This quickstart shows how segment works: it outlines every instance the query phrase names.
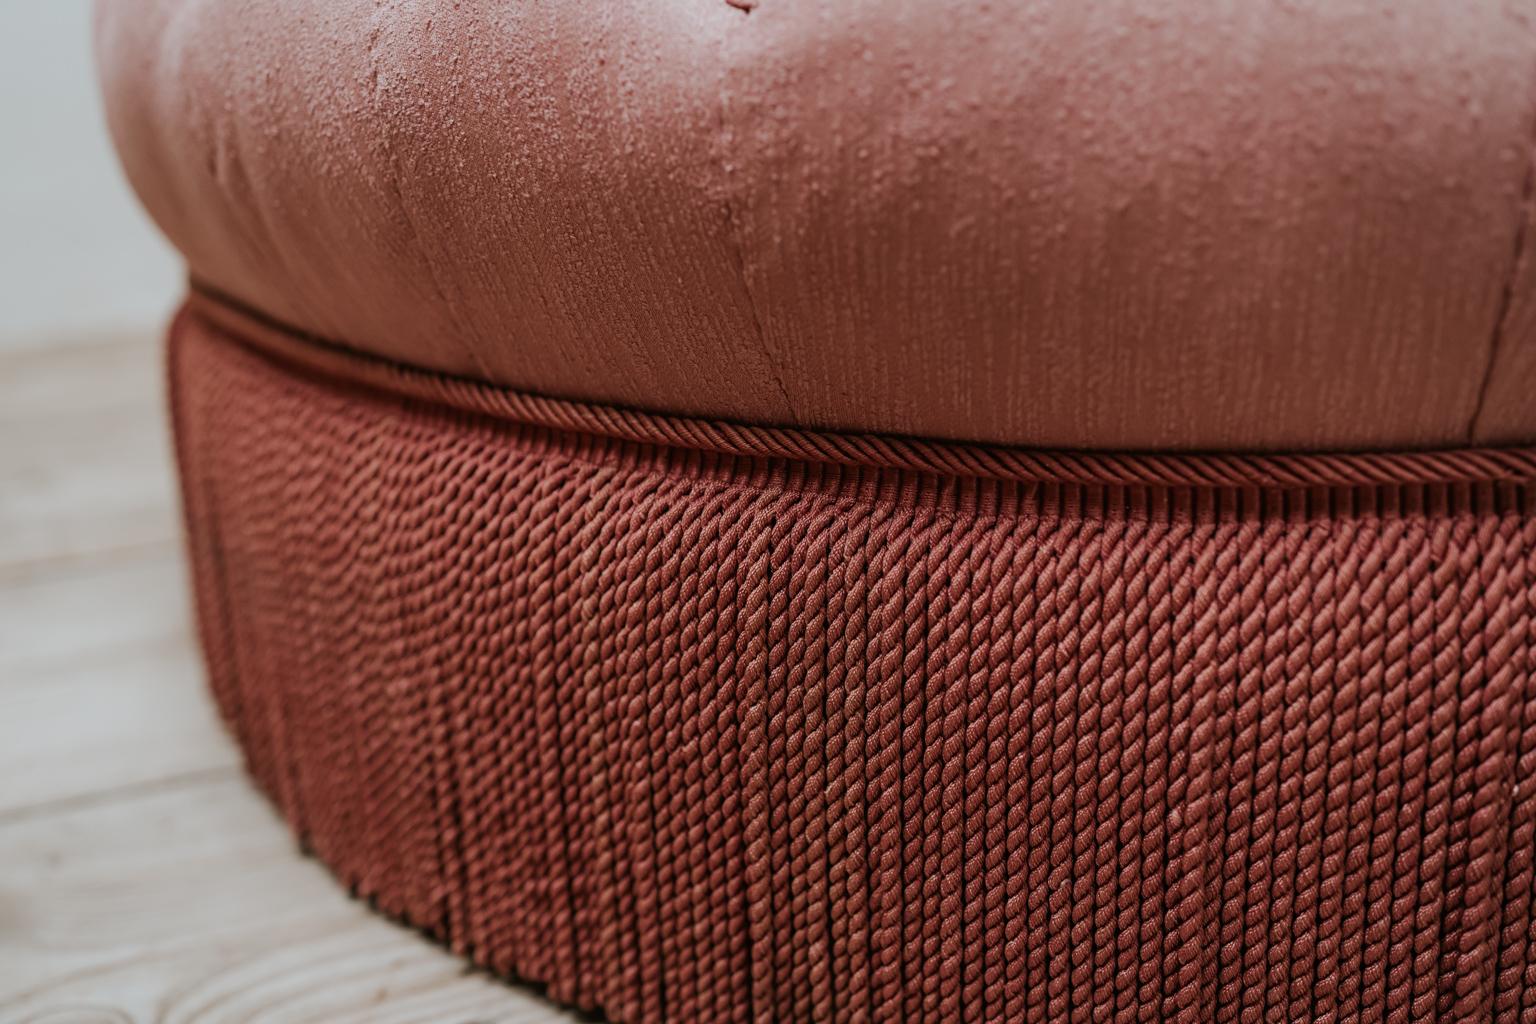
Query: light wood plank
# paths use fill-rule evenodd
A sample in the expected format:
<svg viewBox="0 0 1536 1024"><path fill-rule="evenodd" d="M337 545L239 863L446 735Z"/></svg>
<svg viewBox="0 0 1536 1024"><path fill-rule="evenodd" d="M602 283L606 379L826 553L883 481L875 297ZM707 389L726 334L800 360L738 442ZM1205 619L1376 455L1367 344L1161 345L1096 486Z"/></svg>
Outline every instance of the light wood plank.
<svg viewBox="0 0 1536 1024"><path fill-rule="evenodd" d="M0 824L21 811L46 812L48 806L220 770L231 773L238 769L239 755L222 731L205 691L200 667L184 639L174 644L126 651L118 656L83 660L80 664L29 669L8 677L0 689L0 729Z"/></svg>
<svg viewBox="0 0 1536 1024"><path fill-rule="evenodd" d="M18 573L0 583L0 678L9 678L24 672L56 670L118 658L130 652L173 645L190 650L191 627L183 564L178 553L136 552L113 559L99 558L92 563L48 566Z"/></svg>
<svg viewBox="0 0 1536 1024"><path fill-rule="evenodd" d="M124 548L154 547L169 551L178 538L169 437L163 410L162 358L154 334L136 333L0 354L0 579L15 565L84 558Z"/></svg>
<svg viewBox="0 0 1536 1024"><path fill-rule="evenodd" d="M285 830L242 778L229 775L0 825L0 1020L50 1020L67 1010L97 1015L78 1019L163 1021L167 1024L236 1021L477 1021L531 1024L572 1019L537 997L473 972L417 935L380 919L343 895L318 863L297 856Z"/></svg>

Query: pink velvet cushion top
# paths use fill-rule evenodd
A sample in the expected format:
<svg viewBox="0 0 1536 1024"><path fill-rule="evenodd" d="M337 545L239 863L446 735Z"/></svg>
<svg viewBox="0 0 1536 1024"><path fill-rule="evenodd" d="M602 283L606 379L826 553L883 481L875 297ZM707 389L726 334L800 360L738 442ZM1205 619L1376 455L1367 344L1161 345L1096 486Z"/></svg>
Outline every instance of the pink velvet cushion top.
<svg viewBox="0 0 1536 1024"><path fill-rule="evenodd" d="M1536 269L1524 254L1536 100L1536 19L1503 0L1211 5L1184 0L980 4L764 1L749 10L709 0L594 7L575 4L378 4L365 0L115 0L98 6L99 40L111 124L135 187L203 284L275 320L367 353L555 397L769 424L1072 448L1273 450L1451 446L1536 442Z"/></svg>

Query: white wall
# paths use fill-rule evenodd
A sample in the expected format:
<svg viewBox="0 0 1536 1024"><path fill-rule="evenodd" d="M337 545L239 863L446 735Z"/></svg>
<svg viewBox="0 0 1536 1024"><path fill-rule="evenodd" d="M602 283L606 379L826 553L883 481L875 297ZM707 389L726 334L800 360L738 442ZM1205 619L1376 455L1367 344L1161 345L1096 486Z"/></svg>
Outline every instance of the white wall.
<svg viewBox="0 0 1536 1024"><path fill-rule="evenodd" d="M0 350L111 333L156 329L164 322L183 284L180 261L145 217L121 176L104 125L91 58L89 0L0 0Z"/></svg>

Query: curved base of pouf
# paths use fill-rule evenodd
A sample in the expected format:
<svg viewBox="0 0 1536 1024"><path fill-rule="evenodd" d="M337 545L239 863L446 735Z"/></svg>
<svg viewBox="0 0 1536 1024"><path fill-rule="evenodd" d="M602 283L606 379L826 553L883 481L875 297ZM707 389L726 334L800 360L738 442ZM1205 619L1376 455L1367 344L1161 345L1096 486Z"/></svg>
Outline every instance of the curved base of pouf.
<svg viewBox="0 0 1536 1024"><path fill-rule="evenodd" d="M1535 455L1529 451L1283 458L1078 457L727 426L542 400L347 356L200 296L172 329L173 400L204 646L218 700L260 782L308 845L357 891L495 971L544 983L555 998L624 1021L1032 1020L1529 1020L1536 1011L1536 692L1532 606L1536 598Z"/></svg>

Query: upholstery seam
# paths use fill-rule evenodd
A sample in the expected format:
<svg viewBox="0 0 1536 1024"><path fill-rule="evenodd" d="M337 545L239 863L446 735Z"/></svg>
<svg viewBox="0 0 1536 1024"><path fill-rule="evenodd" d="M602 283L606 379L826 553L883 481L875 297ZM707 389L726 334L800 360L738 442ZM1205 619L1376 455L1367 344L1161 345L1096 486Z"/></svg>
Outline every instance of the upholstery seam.
<svg viewBox="0 0 1536 1024"><path fill-rule="evenodd" d="M381 105L379 41L383 33L382 27L375 23L369 36L367 54L369 70L370 105L373 113L385 127L380 135L387 153L385 183L392 194L409 237L417 252L421 254L426 273L426 282L455 328L453 332L455 342L480 372L489 376L491 371L478 352L461 333L453 302L447 294L425 246L423 236L405 200L401 182L399 153L388 126L390 119L384 116ZM374 15L379 16L382 0L375 0Z"/></svg>
<svg viewBox="0 0 1536 1024"><path fill-rule="evenodd" d="M720 201L725 220L725 238L735 273L742 287L755 336L772 380L783 401L791 422L798 423L799 419L776 356L768 342L765 325L750 283L745 260L745 249L741 236L741 222L731 200L731 183L733 178L727 138L729 131L726 90L722 88L717 114L718 122L719 167L722 175L722 185ZM740 7L735 3L731 4L750 14L751 7Z"/></svg>
<svg viewBox="0 0 1536 1024"><path fill-rule="evenodd" d="M1533 199L1536 195L1536 111L1532 112L1527 129L1525 173L1517 209L1517 219L1509 268L1500 291L1481 381L1465 437L1468 443L1475 443L1503 346L1514 304L1515 287L1527 259L1530 222L1533 216Z"/></svg>

